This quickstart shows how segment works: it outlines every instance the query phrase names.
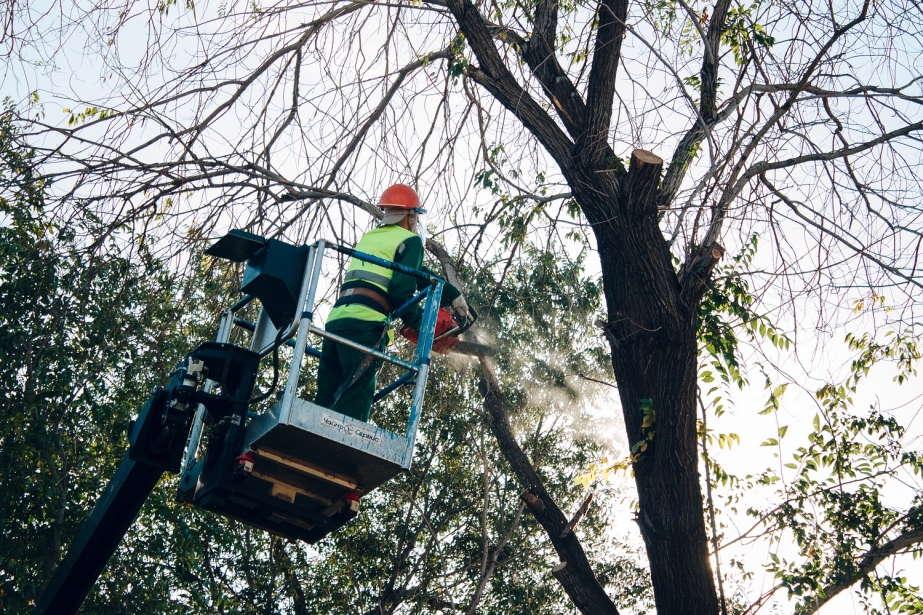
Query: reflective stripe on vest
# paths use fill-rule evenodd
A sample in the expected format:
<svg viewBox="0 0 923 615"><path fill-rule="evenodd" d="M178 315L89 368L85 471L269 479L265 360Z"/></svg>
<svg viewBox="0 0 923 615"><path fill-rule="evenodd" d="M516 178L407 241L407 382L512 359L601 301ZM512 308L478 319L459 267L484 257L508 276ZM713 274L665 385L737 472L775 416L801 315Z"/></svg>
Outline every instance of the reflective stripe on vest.
<svg viewBox="0 0 923 615"><path fill-rule="evenodd" d="M387 225L372 230L364 234L356 246L355 250L393 262L397 256L397 250L405 240L417 236L412 232L397 225ZM380 288L386 293L390 288L393 270L363 261L353 256L350 261L344 281L362 280Z"/></svg>
<svg viewBox="0 0 923 615"><path fill-rule="evenodd" d="M391 281L390 277L386 277L374 272L361 269L354 269L356 270L348 271L344 279L344 283L355 280L362 280L373 283L386 289L390 288Z"/></svg>

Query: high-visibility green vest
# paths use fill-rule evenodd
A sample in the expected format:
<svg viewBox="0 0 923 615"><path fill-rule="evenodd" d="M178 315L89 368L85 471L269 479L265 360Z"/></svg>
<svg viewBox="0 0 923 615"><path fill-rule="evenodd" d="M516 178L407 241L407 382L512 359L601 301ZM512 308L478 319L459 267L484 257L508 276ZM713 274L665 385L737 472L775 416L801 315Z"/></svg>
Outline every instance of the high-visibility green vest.
<svg viewBox="0 0 923 615"><path fill-rule="evenodd" d="M393 262L399 257L398 250L406 239L416 237L416 234L397 225L387 225L372 230L364 234L356 246L357 251L372 255ZM344 279L343 289L348 288L351 282L361 282L363 286L369 285L387 298L394 271L384 267L355 258L351 258ZM348 318L374 322L384 322L388 316L381 311L359 303L353 303L346 305L337 305L331 312L326 321ZM417 269L421 263L404 263Z"/></svg>

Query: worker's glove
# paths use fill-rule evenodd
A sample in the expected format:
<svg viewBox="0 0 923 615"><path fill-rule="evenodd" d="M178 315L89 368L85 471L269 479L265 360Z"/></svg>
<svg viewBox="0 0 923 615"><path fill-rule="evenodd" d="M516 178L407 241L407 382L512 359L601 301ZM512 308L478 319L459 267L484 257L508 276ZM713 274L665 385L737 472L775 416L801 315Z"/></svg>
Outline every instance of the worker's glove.
<svg viewBox="0 0 923 615"><path fill-rule="evenodd" d="M460 296L453 300L451 304L454 311L459 317L464 319L468 319L469 315L469 309L464 297L460 295Z"/></svg>

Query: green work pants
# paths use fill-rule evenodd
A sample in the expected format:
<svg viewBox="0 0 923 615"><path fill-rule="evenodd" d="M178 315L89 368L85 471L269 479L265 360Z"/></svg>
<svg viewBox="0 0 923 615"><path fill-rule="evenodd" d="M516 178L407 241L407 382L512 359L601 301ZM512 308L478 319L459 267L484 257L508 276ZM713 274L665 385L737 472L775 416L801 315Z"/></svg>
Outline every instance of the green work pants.
<svg viewBox="0 0 923 615"><path fill-rule="evenodd" d="M365 371L356 381L349 385L366 356L363 352L334 342L324 337L322 348L322 357L318 368L317 381L318 385L314 403L363 421L369 420L373 397L376 389L377 377L383 362L378 359L372 360ZM343 330L334 332L341 336L368 347L384 350L388 340L387 336L382 336L382 326L369 331L359 331ZM348 386L334 405L334 398L340 387Z"/></svg>

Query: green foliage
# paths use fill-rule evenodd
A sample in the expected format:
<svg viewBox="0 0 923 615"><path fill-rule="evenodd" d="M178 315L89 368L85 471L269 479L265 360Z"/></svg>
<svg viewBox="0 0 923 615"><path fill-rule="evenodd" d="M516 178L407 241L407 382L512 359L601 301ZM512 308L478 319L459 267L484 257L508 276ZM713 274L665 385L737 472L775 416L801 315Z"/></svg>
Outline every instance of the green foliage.
<svg viewBox="0 0 923 615"><path fill-rule="evenodd" d="M759 0L748 6L732 6L728 12L726 26L722 34L722 42L732 50L737 66L743 65L755 46L761 47L765 49L771 48L775 43L775 38L766 31L765 27L755 21L754 17L764 0Z"/></svg>
<svg viewBox="0 0 923 615"><path fill-rule="evenodd" d="M691 75L686 77L682 80L684 84L692 88L697 91L701 91L701 80L699 76L695 75Z"/></svg>
<svg viewBox="0 0 923 615"><path fill-rule="evenodd" d="M708 31L710 20L709 7L707 3L697 12L697 2L690 2L690 7L695 15L696 24L686 10L675 0L646 0L644 4L644 12L657 33L664 36L675 36L678 47L682 54L690 57L702 52L700 27L703 31ZM721 35L721 43L731 50L738 66L745 64L747 58L755 52L756 48L769 49L775 44L775 39L757 19L766 0L756 0L750 4L731 6L728 12L725 27ZM687 76L682 80L696 91L702 87L698 76Z"/></svg>
<svg viewBox="0 0 923 615"><path fill-rule="evenodd" d="M4 212L14 212L22 210L21 219L27 219L30 211L43 208L45 182L36 172L34 166L35 151L22 145L13 119L14 110L8 97L4 100L0 120L0 205Z"/></svg>
<svg viewBox="0 0 923 615"><path fill-rule="evenodd" d="M704 405L718 417L723 415L732 398L732 388L743 389L748 383L742 369L739 331L746 332L752 341L759 339L769 340L776 348L788 350L791 345L789 338L775 326L769 318L755 310L756 299L745 276L754 258L758 245L758 235L753 235L739 254L731 258L729 263L718 269L716 280L708 289L698 307L697 324L700 353L699 377L703 386ZM735 444L740 444L740 436L735 433L717 433L700 425L698 437L708 445L731 448ZM708 464L714 486L735 487L740 484L740 479L726 471L710 457L703 456L703 461ZM766 407L758 414L765 414L776 408L786 388L784 384L772 389ZM778 438L769 438L760 446L773 446L778 444ZM785 434L782 429L779 439Z"/></svg>
<svg viewBox="0 0 923 615"><path fill-rule="evenodd" d="M0 232L0 458L5 468L0 477L0 612L27 613L127 450L125 432L129 418L139 410L153 384L163 384L172 367L191 345L211 336L218 302L229 297L229 283L236 290L238 278L234 269L192 259L197 265L184 283L144 247L114 235L89 250L84 238L106 238L108 229L92 216L78 211L65 223L56 221L43 208L44 182L33 165L34 153L19 141L9 111L0 120L0 214L7 220ZM176 477L161 481L83 606L83 613L252 613L282 613L297 595L286 549L263 533L174 503Z"/></svg>
<svg viewBox="0 0 923 615"><path fill-rule="evenodd" d="M33 167L33 151L19 143L9 110L0 120L0 154L3 162L0 189L0 212L7 220L0 233L0 458L4 467L0 485L0 611L25 612L27 603L36 597L66 545L84 519L124 450L126 425L155 379L181 351L180 324L172 290L173 278L144 247L133 247L112 239L92 252L84 247L83 237L106 237L105 229L93 216L76 216L64 223L52 221L43 209L44 182ZM126 605L149 605L131 611L160 611L170 593L157 585L158 574L151 574L149 591L130 590L124 577L120 581ZM137 559L122 563L129 569L145 560L144 548Z"/></svg>
<svg viewBox="0 0 923 615"><path fill-rule="evenodd" d="M640 400L640 408L643 418L641 427L644 438L631 446L631 453L634 455L640 455L646 451L649 442L653 441L655 433L656 413L652 399L647 398Z"/></svg>
<svg viewBox="0 0 923 615"><path fill-rule="evenodd" d="M475 174L474 181L474 185L489 190L494 195L499 195L501 191L501 186L499 174L497 169L502 167L508 162L502 145L496 145L490 149L488 156L488 167L479 171Z"/></svg>
<svg viewBox="0 0 923 615"><path fill-rule="evenodd" d="M157 9L160 15L164 16L168 15L170 8L177 4L177 0L158 0L157 5ZM184 5L187 10L191 10L194 9L194 0L185 0ZM253 6L256 6L254 2Z"/></svg>
<svg viewBox="0 0 923 615"><path fill-rule="evenodd" d="M86 124L87 121L96 119L103 120L114 116L117 112L113 110L105 109L101 109L97 107L86 107L84 111L75 113L67 107L61 110L68 115L68 126L73 127L79 124Z"/></svg>
<svg viewBox="0 0 923 615"><path fill-rule="evenodd" d="M900 334L894 331L889 331L885 337L894 339L888 343L882 344L876 342L866 333L861 338L848 333L845 340L850 350L862 351L858 358L854 360L851 367L853 374L847 384L852 391L862 376L867 376L870 368L878 361L886 360L895 361L898 372L892 379L899 384L903 384L911 377L917 375L915 364L921 357L921 350L919 337L908 333Z"/></svg>
<svg viewBox="0 0 923 615"><path fill-rule="evenodd" d="M767 389L773 388L772 389L764 407L758 414L763 415L769 414L779 409L781 399L787 390L788 384L784 383L772 388L772 383L771 383L767 377L766 386Z"/></svg>
<svg viewBox="0 0 923 615"><path fill-rule="evenodd" d="M453 40L450 46L450 56L448 64L448 72L455 82L464 75L468 67L468 62L464 55L465 43L465 37L460 31Z"/></svg>
<svg viewBox="0 0 923 615"><path fill-rule="evenodd" d="M676 0L645 0L644 7L645 13L658 32L662 34L669 33L673 28L679 17L678 12L682 10L679 4Z"/></svg>
<svg viewBox="0 0 923 615"><path fill-rule="evenodd" d="M537 223L544 218L552 224L555 217L565 214L573 220L579 220L583 213L575 199L569 198L562 202L542 199L548 194L548 186L544 172L540 172L536 174L532 195L514 196L507 188L512 182L524 179L519 169L509 168L509 161L503 145L494 145L488 152L486 167L476 172L474 178L475 186L489 191L498 198L492 212L488 214L486 222L497 221L503 233L503 246L522 245L526 240L527 234L535 229ZM585 244L585 238L575 230L565 234L568 239L580 244ZM610 162L612 167L624 170L623 162L617 158ZM549 211L555 202L556 214Z"/></svg>
<svg viewBox="0 0 923 615"><path fill-rule="evenodd" d="M895 614L894 613L919 614L923 613L923 595L920 588L909 584L906 577L882 575L868 580L867 587L869 594L873 592L881 596L886 606L883 611L869 606L867 600L863 601L868 611L873 615Z"/></svg>
<svg viewBox="0 0 923 615"><path fill-rule="evenodd" d="M885 361L896 365L894 381L901 385L917 374L916 366L921 357L919 336L907 331L901 334L889 332L882 343L869 335L846 335L847 348L857 353L845 383L823 385L815 394L821 407L805 445L797 448L792 461L781 465L795 476L783 476L772 470L742 479L728 474L712 459L705 459L712 476L712 487L726 490L719 495L733 511L743 495L757 487L778 486L777 499L782 504L763 510L749 509L747 513L761 519L772 543L781 543L783 534L793 536L798 556L771 553L768 569L788 592L799 599L798 612L809 610L816 601L824 598L824 587L856 584L862 592L866 613L879 612L869 599L874 594L894 612L917 612L919 599L905 578L859 568L864 556L891 540L923 529L923 500L919 494L902 508L885 502L882 496L887 486L901 475L923 476L923 455L905 447L905 430L895 417L873 406L866 414L856 411L853 398L860 382L875 364ZM764 339L780 350L789 350L790 340L765 316L754 312L755 300L743 275L754 257L758 239L754 236L741 254L724 267L700 307L698 323L704 361L700 376L703 383L712 385L704 394L717 417L723 413L727 387L748 384L741 367L739 330L747 331L751 340ZM767 400L759 415L779 412L789 383L773 384L766 376ZM722 447L740 439L734 434L715 435L700 430L699 436ZM775 434L760 444L765 447L779 447L790 426L778 425Z"/></svg>
<svg viewBox="0 0 923 615"><path fill-rule="evenodd" d="M794 472L778 495L783 504L767 511L749 510L751 514L763 520L776 536L785 530L795 537L799 558L774 557L769 569L791 596L800 597L799 610L807 609L816 600L824 597L823 588L844 583L857 583L865 595L877 594L896 612L918 612L919 601L906 579L859 568L866 554L901 536L923 529L923 500L919 494L904 508L886 504L882 497L890 481L905 482L908 475L923 476L923 455L904 446L905 429L895 417L873 406L865 414L856 411L853 401L859 383L879 361L893 361L897 366L901 383L914 371L920 357L918 336L906 332L894 335L889 344L879 344L869 336L847 336L848 347L861 352L852 363L850 374L843 384L826 384L815 393L822 410L815 417L806 444L797 448L787 468ZM766 472L764 478L779 481L773 472ZM876 610L867 605L868 613Z"/></svg>
<svg viewBox="0 0 923 615"><path fill-rule="evenodd" d="M700 369L701 380L708 384L718 381L723 384L732 384L742 389L748 382L741 371L740 348L737 330L742 329L749 334L751 340L762 338L781 350L788 350L792 344L789 338L775 326L768 316L759 313L754 310L755 298L745 277L757 250L759 236L753 235L741 252L717 270L715 283L711 285L698 306L697 323L698 338L703 349L704 363ZM716 414L720 416L723 409L720 398L712 398ZM719 390L719 386L712 386L706 394L710 397Z"/></svg>

